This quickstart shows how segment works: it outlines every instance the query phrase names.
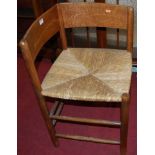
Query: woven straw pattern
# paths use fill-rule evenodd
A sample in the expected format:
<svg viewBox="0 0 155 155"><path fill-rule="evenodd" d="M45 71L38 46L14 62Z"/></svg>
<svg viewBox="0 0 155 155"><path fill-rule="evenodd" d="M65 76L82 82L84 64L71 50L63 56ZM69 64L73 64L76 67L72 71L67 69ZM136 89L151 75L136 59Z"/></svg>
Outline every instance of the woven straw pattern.
<svg viewBox="0 0 155 155"><path fill-rule="evenodd" d="M57 98L76 100L93 101L112 101L119 102L121 101L121 97L123 93L129 93L131 77L131 70L132 64L131 53L124 50L105 49L81 48L69 48L63 51L52 66L42 82L42 95Z"/></svg>

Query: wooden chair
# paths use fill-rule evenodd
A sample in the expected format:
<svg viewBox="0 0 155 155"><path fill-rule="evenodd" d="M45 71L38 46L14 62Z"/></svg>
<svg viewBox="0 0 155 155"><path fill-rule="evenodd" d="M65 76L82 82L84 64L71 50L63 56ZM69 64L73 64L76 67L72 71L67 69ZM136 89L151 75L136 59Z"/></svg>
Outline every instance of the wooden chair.
<svg viewBox="0 0 155 155"><path fill-rule="evenodd" d="M128 121L130 92L131 73L132 61L133 39L133 10L131 7L99 3L60 3L51 8L35 20L23 38L20 42L20 45L25 62L37 96L39 100L39 106L46 124L49 134L54 145L58 146L58 138L62 138L111 144L120 144L120 149L121 155L125 155L127 146ZM67 44L65 32L65 28L73 28L76 27L106 27L123 29L127 29L127 50L95 48L67 48ZM103 102L120 104L120 121L101 120L63 116L59 115L64 103L66 100L89 102L99 102L101 105ZM72 135L56 133L54 125L56 120L87 124L120 127L120 140L116 141L97 138ZM46 75L42 83L40 82L35 65L35 60L42 46L57 32L60 32L61 39L63 47L63 51L54 63ZM45 100L46 97L52 97L56 102L50 112L48 109Z"/></svg>

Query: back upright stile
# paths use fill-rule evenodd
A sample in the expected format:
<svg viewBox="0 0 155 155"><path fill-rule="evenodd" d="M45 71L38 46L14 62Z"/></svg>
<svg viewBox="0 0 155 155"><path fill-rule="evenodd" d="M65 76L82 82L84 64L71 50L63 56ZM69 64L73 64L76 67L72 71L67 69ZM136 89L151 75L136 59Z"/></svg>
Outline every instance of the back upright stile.
<svg viewBox="0 0 155 155"><path fill-rule="evenodd" d="M51 125L51 120L49 117L49 112L44 98L41 93L42 90L41 85L37 71L35 65L35 60L40 51L40 50L47 41L60 30L58 14L56 5L47 11L42 15L36 19L26 33L23 38L20 42L20 46L22 51L23 57L25 61L28 72L32 80L32 83L34 87L35 91L36 94L39 100L39 107L42 113L42 115L45 121L49 134L54 145L57 146L58 144L55 134L55 130L52 124Z"/></svg>

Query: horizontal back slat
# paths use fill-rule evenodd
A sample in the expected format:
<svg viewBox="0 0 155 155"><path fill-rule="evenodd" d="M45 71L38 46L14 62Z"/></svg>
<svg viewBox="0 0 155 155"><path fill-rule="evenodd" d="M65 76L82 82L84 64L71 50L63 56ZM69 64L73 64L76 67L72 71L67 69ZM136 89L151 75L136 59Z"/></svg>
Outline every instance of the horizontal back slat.
<svg viewBox="0 0 155 155"><path fill-rule="evenodd" d="M24 40L26 40L28 42L29 48L30 49L33 60L35 59L39 51L44 44L55 34L60 30L59 20L58 15L57 6L54 6L43 14L38 18L35 21L31 26L25 35L23 39Z"/></svg>
<svg viewBox="0 0 155 155"><path fill-rule="evenodd" d="M122 6L118 5L112 5L101 3L74 3L66 4L68 3L64 3L60 4L60 5L64 22L64 26L65 28L78 27L106 27L117 28L126 29L127 27L127 7Z"/></svg>

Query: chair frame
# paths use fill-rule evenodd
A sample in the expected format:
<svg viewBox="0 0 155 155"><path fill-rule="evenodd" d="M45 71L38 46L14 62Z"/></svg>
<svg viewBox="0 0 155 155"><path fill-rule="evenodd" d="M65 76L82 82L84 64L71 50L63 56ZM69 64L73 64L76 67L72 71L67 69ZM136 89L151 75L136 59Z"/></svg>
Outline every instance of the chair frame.
<svg viewBox="0 0 155 155"><path fill-rule="evenodd" d="M48 10L35 20L31 26L28 30L23 38L20 42L20 46L22 51L23 57L25 61L28 72L32 80L33 85L37 96L39 100L39 106L50 136L54 146L58 146L58 138L62 138L78 140L95 142L99 143L116 144L120 144L120 151L121 155L125 155L127 150L127 142L128 124L129 106L130 98L130 94L122 94L122 100L120 108L120 122L117 122L105 120L99 120L83 118L79 118L63 116L59 116L60 113L63 107L63 103L57 100L50 111L48 109L46 104L45 97L41 93L41 84L35 66L35 60L40 50L45 43L54 35L59 31L63 49L67 49L67 42L65 32L65 28L84 27L109 27L114 28L127 29L127 50L132 53L133 49L133 8L131 7L101 3L59 3L54 6ZM120 127L120 141L108 140L97 138L72 135L68 135L60 134L56 133L54 126L55 126L56 120L62 121L66 121L87 124L100 125L116 127ZM97 16L94 18L95 14Z"/></svg>

